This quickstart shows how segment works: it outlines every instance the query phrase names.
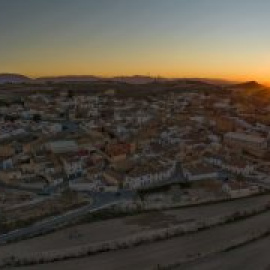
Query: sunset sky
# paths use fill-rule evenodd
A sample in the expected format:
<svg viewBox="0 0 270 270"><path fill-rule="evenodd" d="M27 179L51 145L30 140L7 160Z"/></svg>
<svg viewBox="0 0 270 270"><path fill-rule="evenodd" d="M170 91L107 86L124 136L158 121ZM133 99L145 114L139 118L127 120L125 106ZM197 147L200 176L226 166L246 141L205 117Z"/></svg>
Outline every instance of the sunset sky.
<svg viewBox="0 0 270 270"><path fill-rule="evenodd" d="M169 77L193 77L226 78L232 80L257 80L264 83L270 83L270 0L264 0L84 0L0 0L0 72L20 73L30 76L67 75L71 74L112 76L117 75L132 75L136 74Z"/></svg>

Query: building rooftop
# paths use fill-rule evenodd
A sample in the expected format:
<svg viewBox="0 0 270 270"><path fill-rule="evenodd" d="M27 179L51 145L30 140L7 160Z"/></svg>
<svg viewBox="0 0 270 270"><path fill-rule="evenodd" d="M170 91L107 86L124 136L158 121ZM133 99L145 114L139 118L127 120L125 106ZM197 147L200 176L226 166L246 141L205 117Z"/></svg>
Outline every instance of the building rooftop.
<svg viewBox="0 0 270 270"><path fill-rule="evenodd" d="M234 132L229 132L225 134L225 138L227 138L237 140L242 140L247 142L256 143L263 143L267 140L265 138L258 136L248 134L244 133Z"/></svg>

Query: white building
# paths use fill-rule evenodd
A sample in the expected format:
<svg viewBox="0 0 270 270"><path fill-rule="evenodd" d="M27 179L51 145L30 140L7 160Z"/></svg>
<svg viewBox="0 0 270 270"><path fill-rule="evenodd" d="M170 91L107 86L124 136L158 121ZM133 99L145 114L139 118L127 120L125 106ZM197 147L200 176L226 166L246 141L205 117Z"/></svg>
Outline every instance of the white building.
<svg viewBox="0 0 270 270"><path fill-rule="evenodd" d="M69 178L75 178L82 175L83 169L83 164L81 159L79 158L69 158L67 159L63 159L63 167L66 174Z"/></svg>
<svg viewBox="0 0 270 270"><path fill-rule="evenodd" d="M198 165L199 166L189 166L183 167L183 174L188 181L196 181L205 180L218 179L219 177L219 172L215 169L211 167Z"/></svg>
<svg viewBox="0 0 270 270"><path fill-rule="evenodd" d="M211 157L205 157L204 161L205 160L208 163L212 165L217 166L220 168L239 175L247 176L253 172L254 172L255 168L256 167L252 165L244 162L245 161L233 159L229 161L225 160L221 157L209 156Z"/></svg>
<svg viewBox="0 0 270 270"><path fill-rule="evenodd" d="M126 176L124 182L124 186L129 188L132 189L139 189L168 180L174 173L175 172L176 164L174 161L173 163L166 166L165 166L161 169L156 168L156 170L147 171L147 170L140 172L142 173L137 173L129 175Z"/></svg>
<svg viewBox="0 0 270 270"><path fill-rule="evenodd" d="M78 151L78 146L76 142L74 141L53 141L55 142L50 142L46 144L46 148L52 152L56 154L58 154L70 152L74 152Z"/></svg>
<svg viewBox="0 0 270 270"><path fill-rule="evenodd" d="M231 144L236 145L240 147L244 147L262 149L266 149L267 147L267 139L259 136L251 135L243 133L233 132L229 132L225 134L224 137L225 142Z"/></svg>

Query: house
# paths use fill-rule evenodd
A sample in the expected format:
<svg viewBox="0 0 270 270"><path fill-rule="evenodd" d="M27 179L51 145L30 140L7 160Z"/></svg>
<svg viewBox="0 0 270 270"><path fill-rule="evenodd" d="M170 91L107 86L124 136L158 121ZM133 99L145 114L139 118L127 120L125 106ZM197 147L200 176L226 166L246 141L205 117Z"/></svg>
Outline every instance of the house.
<svg viewBox="0 0 270 270"><path fill-rule="evenodd" d="M255 168L254 165L249 164L242 160L238 159L233 159L229 161L222 165L222 168L236 174L240 175L247 176L253 172Z"/></svg>
<svg viewBox="0 0 270 270"><path fill-rule="evenodd" d="M70 121L66 121L68 122L63 123L62 128L64 131L73 133L78 132L78 124L75 124L77 123ZM70 111L72 112L70 112L70 117L73 118L75 118L75 112Z"/></svg>
<svg viewBox="0 0 270 270"><path fill-rule="evenodd" d="M83 163L81 158L74 156L64 156L62 159L64 171L69 179L71 180L76 178L82 176L83 172Z"/></svg>
<svg viewBox="0 0 270 270"><path fill-rule="evenodd" d="M92 167L87 169L87 173L86 177L87 179L92 181L100 179L102 175L102 171L96 167Z"/></svg>
<svg viewBox="0 0 270 270"><path fill-rule="evenodd" d="M218 115L214 117L215 127L217 130L217 131L222 133L225 132L231 132L235 130L236 126L236 124L234 120L228 117L223 116L219 115Z"/></svg>
<svg viewBox="0 0 270 270"><path fill-rule="evenodd" d="M230 198L237 198L249 196L253 194L255 194L259 192L259 187L257 186L250 186L243 184L245 183L237 182L224 182L222 186L222 190L229 195Z"/></svg>
<svg viewBox="0 0 270 270"><path fill-rule="evenodd" d="M107 185L102 187L103 192L110 192L114 193L118 191L118 186L116 185Z"/></svg>
<svg viewBox="0 0 270 270"><path fill-rule="evenodd" d="M231 159L227 158L226 159L220 156L213 156L209 155L204 158L205 162L218 167L235 174L246 176L250 174L255 170L255 166L246 162L243 160L236 157L232 158Z"/></svg>
<svg viewBox="0 0 270 270"><path fill-rule="evenodd" d="M229 132L224 135L224 143L228 145L230 147L234 147L234 149L237 149L241 151L245 151L251 154L255 155L259 157L264 156L267 150L267 139L256 135L252 135L244 133L234 132Z"/></svg>
<svg viewBox="0 0 270 270"><path fill-rule="evenodd" d="M5 170L9 169L13 167L13 164L12 157L0 157L0 170Z"/></svg>
<svg viewBox="0 0 270 270"><path fill-rule="evenodd" d="M193 166L183 166L183 174L185 178L189 181L199 181L204 180L219 179L219 172L214 168L209 166L203 165L197 165Z"/></svg>
<svg viewBox="0 0 270 270"><path fill-rule="evenodd" d="M12 184L14 182L18 182L16 181L21 180L22 176L22 174L20 170L16 169L7 169L9 170L0 171L0 181L1 181L8 184Z"/></svg>
<svg viewBox="0 0 270 270"><path fill-rule="evenodd" d="M15 150L12 144L11 143L9 144L0 145L0 157L9 157L14 155L15 154Z"/></svg>
<svg viewBox="0 0 270 270"><path fill-rule="evenodd" d="M106 147L105 151L108 156L112 162L117 162L123 160L125 160L128 154L134 152L135 148L134 144L124 143L118 143L114 144L108 144Z"/></svg>
<svg viewBox="0 0 270 270"><path fill-rule="evenodd" d="M36 146L40 145L41 137L40 139L35 136L30 135L26 135L28 136L25 136L21 139L19 141L22 145L23 152L26 153L30 153Z"/></svg>
<svg viewBox="0 0 270 270"><path fill-rule="evenodd" d="M63 183L65 178L65 175L61 172L57 172L50 174L46 174L45 177L51 186L57 186Z"/></svg>
<svg viewBox="0 0 270 270"><path fill-rule="evenodd" d="M45 127L46 127L46 131L50 134L55 134L60 133L63 129L62 124L58 123L55 123L51 124L47 123Z"/></svg>
<svg viewBox="0 0 270 270"><path fill-rule="evenodd" d="M150 162L135 168L125 176L123 186L132 189L140 189L145 188L152 185L158 184L164 181L169 180L175 171L176 167L176 163L174 162L163 163L161 161L157 162Z"/></svg>
<svg viewBox="0 0 270 270"><path fill-rule="evenodd" d="M103 173L104 180L107 184L111 185L115 185L117 186L118 184L123 182L123 177L120 173L116 173L118 172L111 170L109 170Z"/></svg>
<svg viewBox="0 0 270 270"><path fill-rule="evenodd" d="M56 141L50 142L45 145L46 149L47 149L53 153L55 154L59 154L71 152L75 152L78 151L78 144L74 141L66 141L62 140L64 141Z"/></svg>

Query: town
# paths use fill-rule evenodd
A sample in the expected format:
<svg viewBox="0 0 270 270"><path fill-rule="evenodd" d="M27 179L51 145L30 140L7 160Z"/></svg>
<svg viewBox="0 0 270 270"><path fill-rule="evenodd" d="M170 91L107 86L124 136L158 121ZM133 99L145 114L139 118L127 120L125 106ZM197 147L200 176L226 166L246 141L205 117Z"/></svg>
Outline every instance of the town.
<svg viewBox="0 0 270 270"><path fill-rule="evenodd" d="M0 244L0 270L228 270L270 270L269 248L270 244L270 71L269 0L194 0L190 1L138 0L56 0L36 1L0 0Z"/></svg>
<svg viewBox="0 0 270 270"><path fill-rule="evenodd" d="M73 83L61 83L61 91L39 90L39 85L21 85L18 89L11 84L4 85L0 100L0 242L3 244L45 234L79 224L90 213L98 213L110 208L110 215L118 215L120 209L127 214L148 211L152 209L168 209L176 207L194 206L218 202L240 200L251 197L265 196L270 188L270 131L269 122L270 102L261 93L261 86L253 82L243 84L222 86L198 81L181 80L170 82L154 82L144 86L154 90L135 93L131 90L122 91L123 82L105 82L101 91L75 91L72 87ZM79 86L94 88L102 83L96 82ZM51 88L53 84L41 84L43 88ZM155 91L157 85L162 86L163 91Z"/></svg>

